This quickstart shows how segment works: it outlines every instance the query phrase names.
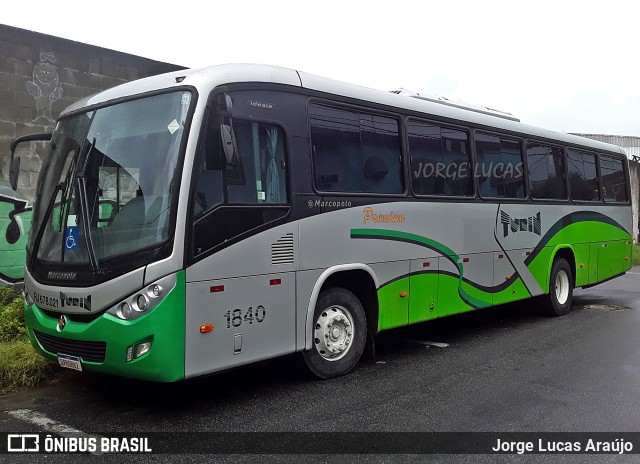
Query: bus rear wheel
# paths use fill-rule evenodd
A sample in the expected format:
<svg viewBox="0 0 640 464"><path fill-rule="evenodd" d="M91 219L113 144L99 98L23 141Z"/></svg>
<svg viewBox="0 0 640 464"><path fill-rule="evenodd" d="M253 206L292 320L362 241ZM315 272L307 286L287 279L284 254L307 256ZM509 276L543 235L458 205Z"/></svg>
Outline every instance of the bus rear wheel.
<svg viewBox="0 0 640 464"><path fill-rule="evenodd" d="M367 326L365 314L361 302L353 293L346 289L337 287L324 290L319 295L314 313L313 338L312 348L303 352L304 359L308 367L314 375L322 379L327 379L347 374L355 367L361 356L365 346Z"/></svg>
<svg viewBox="0 0 640 464"><path fill-rule="evenodd" d="M550 277L549 290L545 307L547 314L553 316L562 316L566 314L570 311L572 301L573 285L573 277L571 268L568 262L563 258L559 258L554 261Z"/></svg>

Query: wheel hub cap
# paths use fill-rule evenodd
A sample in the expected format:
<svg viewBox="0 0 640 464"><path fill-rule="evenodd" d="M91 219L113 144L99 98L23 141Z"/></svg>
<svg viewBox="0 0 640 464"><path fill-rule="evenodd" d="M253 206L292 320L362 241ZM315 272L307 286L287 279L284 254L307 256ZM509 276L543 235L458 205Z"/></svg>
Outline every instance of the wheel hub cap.
<svg viewBox="0 0 640 464"><path fill-rule="evenodd" d="M322 312L316 321L314 335L315 348L322 357L328 360L333 361L340 359L346 355L350 348L353 337L353 320L349 311L344 307L337 305L332 305Z"/></svg>

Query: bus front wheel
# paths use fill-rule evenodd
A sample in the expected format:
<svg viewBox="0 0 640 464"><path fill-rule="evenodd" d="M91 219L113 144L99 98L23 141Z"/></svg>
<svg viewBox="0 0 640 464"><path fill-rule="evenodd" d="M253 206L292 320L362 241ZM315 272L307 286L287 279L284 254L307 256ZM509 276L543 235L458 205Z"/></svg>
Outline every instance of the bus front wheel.
<svg viewBox="0 0 640 464"><path fill-rule="evenodd" d="M361 356L365 346L367 325L366 318L361 302L352 292L346 289L336 287L324 290L319 294L314 313L313 338L312 349L302 352L305 362L313 374L322 379L327 379L347 374L355 367Z"/></svg>
<svg viewBox="0 0 640 464"><path fill-rule="evenodd" d="M554 261L550 277L549 288L549 292L547 299L546 309L548 314L552 316L562 316L568 313L571 307L573 287L573 277L570 265L564 258L560 258Z"/></svg>

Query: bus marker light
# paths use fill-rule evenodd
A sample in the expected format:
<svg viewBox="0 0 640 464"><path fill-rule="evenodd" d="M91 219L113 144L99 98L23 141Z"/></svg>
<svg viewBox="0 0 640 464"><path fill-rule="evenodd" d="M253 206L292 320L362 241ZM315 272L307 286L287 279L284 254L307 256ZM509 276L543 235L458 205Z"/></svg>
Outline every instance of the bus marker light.
<svg viewBox="0 0 640 464"><path fill-rule="evenodd" d="M529 252L528 250L525 254L527 255L525 256L530 256L531 254L530 250Z"/></svg>
<svg viewBox="0 0 640 464"><path fill-rule="evenodd" d="M499 256L498 254L498 259L503 259L504 257L504 255L500 254Z"/></svg>
<svg viewBox="0 0 640 464"><path fill-rule="evenodd" d="M404 291L401 291L399 295L404 298L405 297L408 295L408 292Z"/></svg>
<svg viewBox="0 0 640 464"><path fill-rule="evenodd" d="M463 258L463 263L467 263L469 262L469 258Z"/></svg>
<svg viewBox="0 0 640 464"><path fill-rule="evenodd" d="M162 293L162 288L157 284L156 284L150 287L151 296L152 294L153 296L154 297L159 297Z"/></svg>
<svg viewBox="0 0 640 464"><path fill-rule="evenodd" d="M200 326L200 333L206 333L213 332L214 329L214 325L212 324L205 324Z"/></svg>
<svg viewBox="0 0 640 464"><path fill-rule="evenodd" d="M219 286L214 286L210 287L210 291L211 293L222 292L224 291L224 285L217 285Z"/></svg>
<svg viewBox="0 0 640 464"><path fill-rule="evenodd" d="M423 262L423 267L430 267L430 262Z"/></svg>
<svg viewBox="0 0 640 464"><path fill-rule="evenodd" d="M271 279L269 283L273 286L274 285L280 285L281 283L281 279Z"/></svg>
<svg viewBox="0 0 640 464"><path fill-rule="evenodd" d="M585 265L582 263L580 264L580 268L584 268Z"/></svg>
<svg viewBox="0 0 640 464"><path fill-rule="evenodd" d="M629 257L627 256L625 256L625 261L628 261L629 259Z"/></svg>
<svg viewBox="0 0 640 464"><path fill-rule="evenodd" d="M505 280L509 280L511 277L512 276L507 276L506 275Z"/></svg>

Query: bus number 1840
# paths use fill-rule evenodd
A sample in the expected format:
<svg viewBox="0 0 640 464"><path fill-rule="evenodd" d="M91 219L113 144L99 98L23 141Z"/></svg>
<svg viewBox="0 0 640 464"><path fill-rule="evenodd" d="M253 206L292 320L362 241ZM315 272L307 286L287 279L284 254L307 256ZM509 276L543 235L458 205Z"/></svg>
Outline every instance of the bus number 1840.
<svg viewBox="0 0 640 464"><path fill-rule="evenodd" d="M235 309L232 311L227 311L225 314L227 324L227 328L236 327L241 326L243 322L247 322L251 324L255 321L259 323L264 322L266 315L266 311L263 305L258 305L254 312L253 307L249 307L244 315L242 309Z"/></svg>

